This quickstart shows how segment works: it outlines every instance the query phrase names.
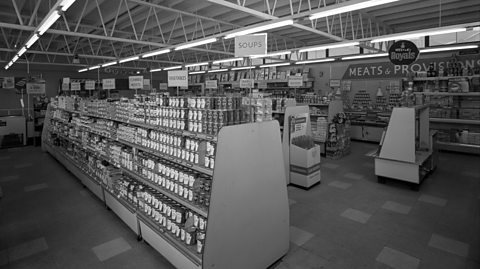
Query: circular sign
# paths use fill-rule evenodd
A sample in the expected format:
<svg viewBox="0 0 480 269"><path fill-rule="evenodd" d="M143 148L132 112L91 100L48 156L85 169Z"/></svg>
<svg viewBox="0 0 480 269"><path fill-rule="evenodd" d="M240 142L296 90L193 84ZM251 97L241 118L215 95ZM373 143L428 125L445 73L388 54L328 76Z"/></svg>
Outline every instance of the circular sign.
<svg viewBox="0 0 480 269"><path fill-rule="evenodd" d="M392 44L389 49L389 58L392 63L396 65L409 65L415 62L419 54L419 50L416 45L412 42L407 40L399 40Z"/></svg>

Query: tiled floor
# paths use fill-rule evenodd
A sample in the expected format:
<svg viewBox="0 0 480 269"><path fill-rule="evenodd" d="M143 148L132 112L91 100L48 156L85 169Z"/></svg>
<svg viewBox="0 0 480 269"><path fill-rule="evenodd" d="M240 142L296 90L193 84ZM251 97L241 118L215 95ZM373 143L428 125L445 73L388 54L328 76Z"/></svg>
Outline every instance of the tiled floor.
<svg viewBox="0 0 480 269"><path fill-rule="evenodd" d="M291 220L290 239L290 251L281 261L271 267L277 269L310 268L392 268L399 269L454 268L467 269L480 268L480 157L469 155L441 152L439 167L423 184L418 192L412 190L405 183L388 181L384 184L378 184L374 173L373 160L363 155L376 147L372 144L353 142L351 154L339 160L322 159L322 183L307 191L292 186L288 187ZM17 150L0 150L0 182L4 195L0 200L0 268L173 268L171 264L145 243L137 242L134 233L112 212L105 209L101 202L47 154L41 152L39 148L28 147Z"/></svg>

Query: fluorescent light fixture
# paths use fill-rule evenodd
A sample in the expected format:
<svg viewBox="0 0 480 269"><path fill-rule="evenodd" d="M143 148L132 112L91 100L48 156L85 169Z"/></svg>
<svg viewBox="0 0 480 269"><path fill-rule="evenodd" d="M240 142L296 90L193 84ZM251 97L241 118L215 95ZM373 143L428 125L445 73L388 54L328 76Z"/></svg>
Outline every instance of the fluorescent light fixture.
<svg viewBox="0 0 480 269"><path fill-rule="evenodd" d="M388 53L372 53L370 54L363 54L359 55L351 56L342 57L341 60L351 60L356 59L371 58L380 57L384 57L388 56Z"/></svg>
<svg viewBox="0 0 480 269"><path fill-rule="evenodd" d="M289 19L290 20L284 20L279 22L273 23L268 24L240 31L228 34L223 38L225 39L229 39L238 36L246 35L260 32L276 28L282 27L293 24L293 20Z"/></svg>
<svg viewBox="0 0 480 269"><path fill-rule="evenodd" d="M227 69L216 69L214 70L209 70L208 73L209 73L224 72L229 70Z"/></svg>
<svg viewBox="0 0 480 269"><path fill-rule="evenodd" d="M149 71L151 72L155 72L162 71L162 68L157 68L159 69L153 69Z"/></svg>
<svg viewBox="0 0 480 269"><path fill-rule="evenodd" d="M243 58L239 58L241 57L237 58L233 58L220 60L213 61L213 64L217 64L229 62L233 62L243 60Z"/></svg>
<svg viewBox="0 0 480 269"><path fill-rule="evenodd" d="M210 63L208 62L202 62L200 63L196 63L185 65L185 67L188 67L186 68L191 67L202 66L207 65Z"/></svg>
<svg viewBox="0 0 480 269"><path fill-rule="evenodd" d="M26 47L22 47L18 52L17 54L20 58L27 50Z"/></svg>
<svg viewBox="0 0 480 269"><path fill-rule="evenodd" d="M476 26L471 29L474 31L480 31L480 26Z"/></svg>
<svg viewBox="0 0 480 269"><path fill-rule="evenodd" d="M338 7L329 8L328 6L325 8L326 10L310 15L309 18L311 20L327 17L333 15L349 12L351 11L363 9L371 7L399 1L400 0L369 0L371 1L366 1L354 4L349 4L349 2L343 2L347 5L345 5ZM341 5L343 4L338 4Z"/></svg>
<svg viewBox="0 0 480 269"><path fill-rule="evenodd" d="M61 10L65 12L76 0L64 0L60 3L61 9Z"/></svg>
<svg viewBox="0 0 480 269"><path fill-rule="evenodd" d="M253 55L249 58L254 59L258 58L273 57L278 56L291 54L291 51L281 51L283 52L278 52L262 55Z"/></svg>
<svg viewBox="0 0 480 269"><path fill-rule="evenodd" d="M102 64L101 67L105 67L117 64L117 62L115 61L111 62L110 62Z"/></svg>
<svg viewBox="0 0 480 269"><path fill-rule="evenodd" d="M79 73L84 72L90 70L87 68L82 69L78 70Z"/></svg>
<svg viewBox="0 0 480 269"><path fill-rule="evenodd" d="M35 34L26 42L25 46L28 48L30 48L39 38L40 37L36 34Z"/></svg>
<svg viewBox="0 0 480 269"><path fill-rule="evenodd" d="M217 38L210 38L208 39L202 40L200 41L187 43L183 45L181 45L175 48L174 50L181 50L189 48L198 46L207 44L212 43L217 41Z"/></svg>
<svg viewBox="0 0 480 269"><path fill-rule="evenodd" d="M102 66L99 65L95 66L88 68L88 70L92 70L97 69L101 67Z"/></svg>
<svg viewBox="0 0 480 269"><path fill-rule="evenodd" d="M465 45L461 46L452 46L448 47L430 48L420 49L420 52L423 53L437 52L446 51L456 50L469 49L473 49L478 48L478 45Z"/></svg>
<svg viewBox="0 0 480 269"><path fill-rule="evenodd" d="M387 41L409 39L414 39L426 36L430 36L444 34L460 32L466 31L467 30L464 26L459 28L442 29L436 30L429 30L410 33L391 35L386 36L371 40L370 42L373 43L383 42Z"/></svg>
<svg viewBox="0 0 480 269"><path fill-rule="evenodd" d="M288 62L284 63L270 64L261 65L260 68L271 67L282 66L286 66L291 64Z"/></svg>
<svg viewBox="0 0 480 269"><path fill-rule="evenodd" d="M190 75L195 74L202 74L206 72L207 71L194 71L196 72L191 72L189 73Z"/></svg>
<svg viewBox="0 0 480 269"><path fill-rule="evenodd" d="M19 58L18 54L17 56L16 54L12 59L11 61L14 62L16 62Z"/></svg>
<svg viewBox="0 0 480 269"><path fill-rule="evenodd" d="M40 26L38 29L39 35L43 35L57 20L60 16L60 14L56 10L50 14L47 18L42 21Z"/></svg>
<svg viewBox="0 0 480 269"><path fill-rule="evenodd" d="M351 46L355 46L359 45L359 42L342 42L340 43L336 43L319 46L313 47L309 47L302 49L299 50L299 52L303 52L314 51L330 49L335 48L347 47Z"/></svg>
<svg viewBox="0 0 480 269"><path fill-rule="evenodd" d="M173 66L164 68L163 70L168 70L179 69L183 67L180 65L178 66Z"/></svg>
<svg viewBox="0 0 480 269"><path fill-rule="evenodd" d="M132 56L134 57L125 58L120 60L119 63L123 63L131 61L138 60L139 58L139 56Z"/></svg>
<svg viewBox="0 0 480 269"><path fill-rule="evenodd" d="M169 53L172 50L168 49L163 49L165 50L152 51L154 52L147 53L142 56L143 58L150 57L157 55Z"/></svg>
<svg viewBox="0 0 480 269"><path fill-rule="evenodd" d="M307 60L303 61L299 61L294 64L309 64L314 63L331 62L336 60L333 58L325 58L323 59Z"/></svg>
<svg viewBox="0 0 480 269"><path fill-rule="evenodd" d="M240 70L253 69L256 67L254 66L248 66L244 67L236 67L230 69L233 71Z"/></svg>

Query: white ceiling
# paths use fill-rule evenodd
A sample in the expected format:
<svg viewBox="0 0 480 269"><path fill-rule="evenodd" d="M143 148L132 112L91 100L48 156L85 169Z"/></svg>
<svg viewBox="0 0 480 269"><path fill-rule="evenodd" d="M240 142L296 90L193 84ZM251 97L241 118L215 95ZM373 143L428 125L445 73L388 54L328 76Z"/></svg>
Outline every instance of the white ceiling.
<svg viewBox="0 0 480 269"><path fill-rule="evenodd" d="M345 1L340 0L211 0L131 0L77 0L63 16L40 39L26 54L30 62L35 62L72 65L74 54L80 55L80 65L74 66L77 70L80 66L93 65L193 40L286 16L293 16ZM274 51L335 42L345 40L359 39L382 35L465 23L478 22L480 17L480 0L400 0L398 2L329 17L312 22L306 16L300 16L295 24L269 31L269 51ZM30 36L35 28L55 3L55 0L1 0L0 8L0 61L9 61ZM208 45L115 66L119 67L156 68L187 62L198 62L233 57L233 39L228 39Z"/></svg>

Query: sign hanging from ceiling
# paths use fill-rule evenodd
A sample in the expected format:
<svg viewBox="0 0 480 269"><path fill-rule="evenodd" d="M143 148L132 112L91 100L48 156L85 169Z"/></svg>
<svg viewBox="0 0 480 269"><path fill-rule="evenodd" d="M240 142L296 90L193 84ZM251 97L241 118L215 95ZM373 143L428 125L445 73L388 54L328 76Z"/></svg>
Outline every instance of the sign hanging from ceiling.
<svg viewBox="0 0 480 269"><path fill-rule="evenodd" d="M168 87L188 87L188 71L186 70L177 70L173 71L168 71Z"/></svg>
<svg viewBox="0 0 480 269"><path fill-rule="evenodd" d="M105 89L115 89L115 79L111 78L113 79L102 79L102 88Z"/></svg>
<svg viewBox="0 0 480 269"><path fill-rule="evenodd" d="M129 76L129 88L132 89L143 89L143 85L144 81L143 76Z"/></svg>
<svg viewBox="0 0 480 269"><path fill-rule="evenodd" d="M85 83L85 89L88 90L94 90L95 88L95 81L93 80L86 80Z"/></svg>
<svg viewBox="0 0 480 269"><path fill-rule="evenodd" d="M45 94L46 92L45 87L45 83L27 83L26 87L28 95L29 94Z"/></svg>
<svg viewBox="0 0 480 269"><path fill-rule="evenodd" d="M159 86L159 90L168 90L168 84L166 83L160 83Z"/></svg>
<svg viewBox="0 0 480 269"><path fill-rule="evenodd" d="M235 57L248 57L254 55L263 55L267 54L267 34L260 34L256 35L249 35L239 36L235 37Z"/></svg>
<svg viewBox="0 0 480 269"><path fill-rule="evenodd" d="M205 88L210 89L216 89L218 88L217 84L217 80L206 80L205 83Z"/></svg>
<svg viewBox="0 0 480 269"><path fill-rule="evenodd" d="M289 76L288 81L288 87L302 87L303 85L303 77L301 76Z"/></svg>
<svg viewBox="0 0 480 269"><path fill-rule="evenodd" d="M392 44L389 49L389 58L391 62L395 65L409 65L415 62L419 55L419 50L416 45L412 42L407 40L399 40Z"/></svg>
<svg viewBox="0 0 480 269"><path fill-rule="evenodd" d="M71 90L74 91L80 91L81 89L80 82L72 82L71 85Z"/></svg>
<svg viewBox="0 0 480 269"><path fill-rule="evenodd" d="M241 79L240 82L240 88L253 88L254 86L254 80L252 79Z"/></svg>
<svg viewBox="0 0 480 269"><path fill-rule="evenodd" d="M62 83L62 91L69 91L70 89L70 84L66 83Z"/></svg>

